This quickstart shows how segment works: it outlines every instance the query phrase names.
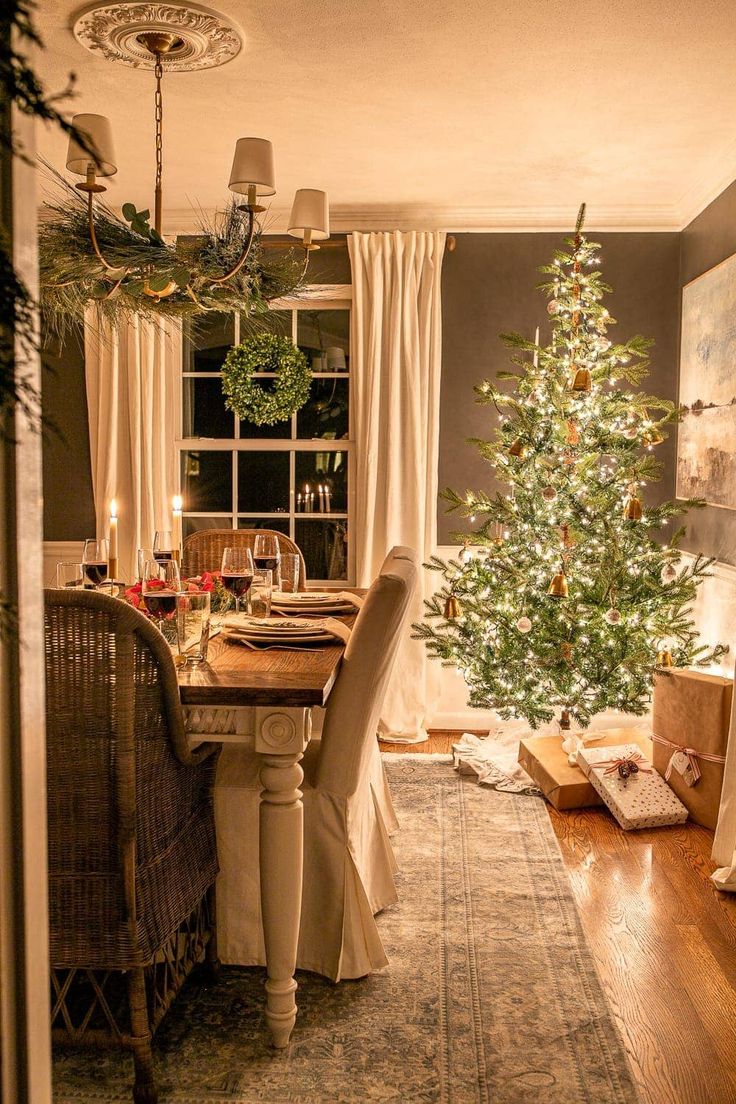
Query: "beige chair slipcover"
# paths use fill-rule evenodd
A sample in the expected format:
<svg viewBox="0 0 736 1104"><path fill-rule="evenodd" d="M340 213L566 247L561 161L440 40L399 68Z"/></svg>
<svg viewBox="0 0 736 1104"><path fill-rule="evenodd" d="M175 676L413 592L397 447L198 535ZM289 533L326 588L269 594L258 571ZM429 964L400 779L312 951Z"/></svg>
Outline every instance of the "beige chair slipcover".
<svg viewBox="0 0 736 1104"><path fill-rule="evenodd" d="M388 833L397 826L376 740L377 720L403 631L410 599L417 581L416 557L409 549L398 549L388 556L358 615L325 714L322 738L309 746L304 757L304 869L301 925L296 966L337 980L360 977L388 963L373 916L398 898L393 877L397 869ZM265 959L261 917L258 848L260 785L258 759L250 749L230 745L222 752L215 789L215 810L221 873L218 882L218 951L225 964L264 965Z"/></svg>

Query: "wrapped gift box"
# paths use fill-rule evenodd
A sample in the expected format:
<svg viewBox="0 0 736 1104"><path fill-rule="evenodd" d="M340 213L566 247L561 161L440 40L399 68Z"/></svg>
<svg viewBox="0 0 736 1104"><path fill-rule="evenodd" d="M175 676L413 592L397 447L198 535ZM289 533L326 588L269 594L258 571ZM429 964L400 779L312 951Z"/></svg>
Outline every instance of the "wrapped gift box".
<svg viewBox="0 0 736 1104"><path fill-rule="evenodd" d="M603 804L603 800L583 774L579 766L569 763L567 754L562 748L562 736L529 736L520 741L518 760L521 765L539 787L547 800L557 809L562 811ZM620 744L624 741L635 742L645 757L651 758L651 742L637 729L612 728L605 731L591 746L602 747Z"/></svg>
<svg viewBox="0 0 736 1104"><path fill-rule="evenodd" d="M663 776L686 807L694 821L714 830L717 823L729 729L733 689L732 680L694 670L674 669L657 675L654 688L652 722L654 747L653 764L658 773Z"/></svg>
<svg viewBox="0 0 736 1104"><path fill-rule="evenodd" d="M622 828L628 830L679 824L687 820L688 810L656 771L635 742L605 747L584 747L578 750L577 759L582 770ZM634 759L639 769L625 780L619 775L617 762Z"/></svg>

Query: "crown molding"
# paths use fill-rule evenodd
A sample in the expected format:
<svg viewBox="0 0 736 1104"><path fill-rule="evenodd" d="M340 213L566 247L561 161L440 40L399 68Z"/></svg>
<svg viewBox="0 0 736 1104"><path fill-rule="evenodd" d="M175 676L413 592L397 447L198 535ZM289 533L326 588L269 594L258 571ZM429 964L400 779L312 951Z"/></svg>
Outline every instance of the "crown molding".
<svg viewBox="0 0 736 1104"><path fill-rule="evenodd" d="M395 230L443 230L455 233L522 232L569 232L574 224L577 207L575 203L562 207L460 207L407 204L403 205L331 205L330 220L332 232ZM642 205L644 206L589 207L586 226L593 231L621 232L668 232L680 230L682 223L677 208L670 205ZM165 213L164 227L166 234L194 234L200 229L203 218L202 211L182 209ZM273 234L286 232L289 210L271 207L264 215L262 222L264 232Z"/></svg>
<svg viewBox="0 0 736 1104"><path fill-rule="evenodd" d="M736 139L711 160L697 182L686 191L678 205L680 217L680 229L685 229L712 202L728 187L736 180Z"/></svg>

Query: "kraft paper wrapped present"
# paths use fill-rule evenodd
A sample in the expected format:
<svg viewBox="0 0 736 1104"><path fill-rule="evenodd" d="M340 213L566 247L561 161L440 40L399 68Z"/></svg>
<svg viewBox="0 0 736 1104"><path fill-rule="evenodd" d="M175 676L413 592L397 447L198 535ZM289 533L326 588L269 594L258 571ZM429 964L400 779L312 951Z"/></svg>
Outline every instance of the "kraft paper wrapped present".
<svg viewBox="0 0 736 1104"><path fill-rule="evenodd" d="M653 764L687 808L693 821L713 830L717 824L728 740L733 684L732 680L695 670L674 669L657 675L654 686L652 721L654 747Z"/></svg>
<svg viewBox="0 0 736 1104"><path fill-rule="evenodd" d="M567 753L562 749L562 736L530 736L522 739L519 746L518 761L540 789L549 803L558 810L563 811L603 804L603 800L582 772L579 766L569 763ZM651 742L636 729L612 728L601 732L592 746L597 748L619 744L627 740L636 745L645 757L651 758Z"/></svg>
<svg viewBox="0 0 736 1104"><path fill-rule="evenodd" d="M621 827L626 830L672 825L684 823L688 815L687 809L633 742L606 748L583 747L577 751L578 763ZM634 762L635 766L628 778L622 778L618 766Z"/></svg>

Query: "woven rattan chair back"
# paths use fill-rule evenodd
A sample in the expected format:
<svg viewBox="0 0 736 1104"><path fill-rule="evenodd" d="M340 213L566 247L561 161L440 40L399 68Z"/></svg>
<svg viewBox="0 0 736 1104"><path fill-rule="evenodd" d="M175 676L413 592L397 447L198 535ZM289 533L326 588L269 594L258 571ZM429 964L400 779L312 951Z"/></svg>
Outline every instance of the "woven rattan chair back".
<svg viewBox="0 0 736 1104"><path fill-rule="evenodd" d="M169 645L147 618L126 603L97 592L51 590L46 592L47 766L50 941L52 973L52 1023L57 1041L106 1045L112 1040L132 1049L136 1059L136 1100L155 1100L150 1043L152 1033L190 969L213 938L211 892L218 872L212 798L217 757L212 746L192 755L185 734L176 673ZM128 992L128 1009L120 1020L112 1013L113 1001L100 995L112 972L119 971ZM88 1002L76 1019L80 990ZM157 963L166 962L165 979Z"/></svg>
<svg viewBox="0 0 736 1104"><path fill-rule="evenodd" d="M203 572L220 571L223 552L226 547L245 547L253 549L257 534L276 535L281 553L294 553L300 555L300 571L299 590L306 591L306 565L302 552L296 543L283 533L268 529L202 529L193 533L185 539L182 559L183 573L186 578L199 575Z"/></svg>

